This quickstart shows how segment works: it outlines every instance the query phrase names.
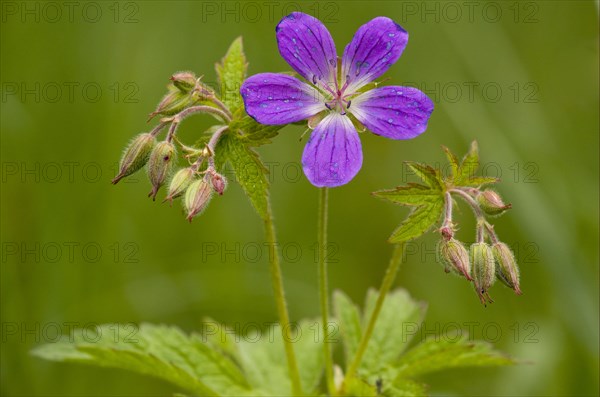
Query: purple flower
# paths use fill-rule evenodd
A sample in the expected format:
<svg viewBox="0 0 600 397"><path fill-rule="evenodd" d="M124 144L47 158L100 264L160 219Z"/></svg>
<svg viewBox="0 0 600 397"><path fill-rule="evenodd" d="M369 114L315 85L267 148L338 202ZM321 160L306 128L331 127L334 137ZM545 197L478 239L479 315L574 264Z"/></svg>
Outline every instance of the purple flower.
<svg viewBox="0 0 600 397"><path fill-rule="evenodd" d="M295 71L307 80L309 84L289 75L272 73L263 73L252 76L245 81L240 90L244 101L246 112L259 123L271 125L287 124L311 118L320 120L314 129L306 145L302 158L303 169L310 182L317 187L334 187L348 183L360 170L363 158L360 140L355 125L363 125L373 133L392 139L411 139L424 132L433 109L433 102L419 90L411 87L389 86L366 90L365 86L382 75L401 55L408 41L408 33L399 25L387 17L377 17L360 27L345 49L339 66L335 45L329 31L318 19L300 12L294 12L282 19L276 28L278 47L281 55Z"/></svg>

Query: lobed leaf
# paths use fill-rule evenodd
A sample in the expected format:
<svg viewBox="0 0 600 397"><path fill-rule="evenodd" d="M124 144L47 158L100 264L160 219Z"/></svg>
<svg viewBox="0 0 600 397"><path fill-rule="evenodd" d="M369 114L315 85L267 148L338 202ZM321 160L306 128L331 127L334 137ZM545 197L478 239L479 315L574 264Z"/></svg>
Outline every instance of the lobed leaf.
<svg viewBox="0 0 600 397"><path fill-rule="evenodd" d="M419 326L424 317L426 310L426 305L412 299L406 290L399 289L389 293L386 297L358 372L372 382L385 371L388 366L396 362L400 355L406 348L414 335L413 330ZM378 294L376 290L370 289L367 294L362 322L364 328L370 318L375 306Z"/></svg>
<svg viewBox="0 0 600 397"><path fill-rule="evenodd" d="M408 161L404 163L431 189L443 191L444 183L441 177L441 174L432 167L428 165L415 162Z"/></svg>
<svg viewBox="0 0 600 397"><path fill-rule="evenodd" d="M197 335L188 336L176 327L159 325L142 324L132 338L128 338L123 331L123 326L115 324L106 324L98 327L95 333L87 329L83 332L74 334L71 338L65 337L58 342L42 345L33 350L32 354L53 361L61 361L76 362L99 366L117 368L161 378L193 393L210 396L225 395L251 395L250 388L239 368L230 360L201 341Z"/></svg>
<svg viewBox="0 0 600 397"><path fill-rule="evenodd" d="M248 380L255 390L259 390L267 395L278 395L287 396L292 394L291 383L286 360L281 329L279 326L274 326L263 332L259 338L243 338L238 345L241 366L244 370ZM292 336L300 373L302 389L310 395L315 392L323 372L324 362L322 354L322 340L315 339L314 322L304 321L299 324L298 333Z"/></svg>
<svg viewBox="0 0 600 397"><path fill-rule="evenodd" d="M418 237L427 232L433 225L437 223L443 212L444 206L444 201L442 196L438 196L438 199L423 205L416 207L392 234L388 241L391 243L398 243L408 241Z"/></svg>
<svg viewBox="0 0 600 397"><path fill-rule="evenodd" d="M411 206L418 206L425 205L438 200L443 197L441 191L432 189L426 186L418 184L410 184L407 186L401 186L394 189L377 191L372 194L378 197L390 201L397 204Z"/></svg>
<svg viewBox="0 0 600 397"><path fill-rule="evenodd" d="M492 346L488 343L483 341L471 341L465 336L459 337L458 335L455 340L446 336L442 338L435 338L429 339L421 343L406 353L398 362L396 366L398 370L398 377L413 377L428 373L445 369L465 367L500 366L511 365L516 362L507 356L494 350Z"/></svg>
<svg viewBox="0 0 600 397"><path fill-rule="evenodd" d="M473 141L470 146L469 150L462 160L457 174L454 179L454 183L458 186L462 186L472 178L474 177L475 173L479 167L479 160L478 145L476 141Z"/></svg>
<svg viewBox="0 0 600 397"><path fill-rule="evenodd" d="M344 349L347 367L356 353L362 334L362 330L360 310L342 291L336 290L333 294L333 310L340 332Z"/></svg>
<svg viewBox="0 0 600 397"><path fill-rule="evenodd" d="M222 102L229 108L232 113L242 106L243 101L239 92L241 86L246 77L247 67L247 61L243 49L243 44L242 37L238 37L233 42L221 62L215 65L219 84Z"/></svg>
<svg viewBox="0 0 600 397"><path fill-rule="evenodd" d="M227 162L231 165L236 177L237 181L245 192L254 208L263 220L268 216L269 184L267 177L269 171L262 162L257 153L240 139L231 133L228 133L221 137L216 150L217 157L215 159L218 168Z"/></svg>

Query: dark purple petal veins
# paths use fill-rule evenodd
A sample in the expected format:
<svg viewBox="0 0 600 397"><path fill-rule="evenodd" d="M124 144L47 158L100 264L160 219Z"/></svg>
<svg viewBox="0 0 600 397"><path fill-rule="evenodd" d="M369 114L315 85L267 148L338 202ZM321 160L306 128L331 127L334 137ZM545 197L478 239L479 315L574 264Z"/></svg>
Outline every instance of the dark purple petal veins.
<svg viewBox="0 0 600 397"><path fill-rule="evenodd" d="M326 109L322 95L316 89L292 76L273 73L263 73L249 77L242 85L240 92L245 105L246 112L258 122L262 124L275 125L286 124L306 119Z"/></svg>
<svg viewBox="0 0 600 397"><path fill-rule="evenodd" d="M312 133L305 147L302 159L304 172L310 182L317 187L334 187L346 184L357 174L361 167L363 158L360 140L357 132L349 118L338 113L331 113L320 122Z"/></svg>
<svg viewBox="0 0 600 397"><path fill-rule="evenodd" d="M408 33L399 25L387 17L377 17L360 27L349 44L345 48L342 60L342 77L348 85L347 92L353 92L364 85L380 76L393 64L399 59L408 41Z"/></svg>
<svg viewBox="0 0 600 397"><path fill-rule="evenodd" d="M293 69L309 81L316 85L333 87L335 83L337 62L337 55L334 42L327 28L317 19L309 15L299 12L293 12L281 20L276 28L276 34L279 50L281 55Z"/></svg>
<svg viewBox="0 0 600 397"><path fill-rule="evenodd" d="M354 98L350 112L373 133L392 139L411 139L426 131L428 120L434 108L434 104L430 98L418 89L410 87L392 86L387 86L368 91Z"/></svg>

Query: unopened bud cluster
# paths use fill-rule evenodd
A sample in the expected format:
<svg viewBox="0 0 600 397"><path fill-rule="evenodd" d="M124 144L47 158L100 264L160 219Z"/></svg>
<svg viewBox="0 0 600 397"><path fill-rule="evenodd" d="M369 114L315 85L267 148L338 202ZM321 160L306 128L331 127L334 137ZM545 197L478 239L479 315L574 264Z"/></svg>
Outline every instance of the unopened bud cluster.
<svg viewBox="0 0 600 397"><path fill-rule="evenodd" d="M154 112L150 113L149 120L156 116L173 116L189 107L197 104L204 100L211 99L214 95L214 91L201 82L201 78L197 78L192 72L179 72L170 77L171 83L167 86L168 92L160 102Z"/></svg>
<svg viewBox="0 0 600 397"><path fill-rule="evenodd" d="M155 110L150 115L150 119L157 115L162 116L159 125L150 132L140 134L133 139L125 150L120 163L117 176L112 180L113 184L145 167L152 187L148 195L154 200L163 185L168 184L168 192L163 202L169 201L172 205L173 200L181 197L187 217L190 221L207 207L214 193L222 196L227 186L226 178L215 170L214 163L214 148L205 147L200 149L188 147L180 143L175 136L177 125L185 115L204 107L209 103L223 105L216 97L214 91L204 84L191 72L178 72L171 76L168 91ZM180 145L190 166L176 170L179 160L176 144ZM170 126L168 136L162 141L157 141L156 137L166 126ZM194 106L200 104L204 106Z"/></svg>
<svg viewBox="0 0 600 397"><path fill-rule="evenodd" d="M453 200L450 194L446 195L446 200L452 200L448 203L444 221L439 230L442 238L439 244L439 254L446 272L458 275L473 283L476 292L484 305L493 302L488 292L497 279L520 295L521 293L519 282L519 269L512 251L507 245L499 240L490 223L484 218L488 216L492 217L501 215L507 210L511 208L511 204L505 204L497 192L488 189L481 191L477 189L465 189L460 191L454 190L449 193L457 193L472 207L477 219L476 242L470 245L468 251L465 245L454 237L455 225L452 221L452 210Z"/></svg>

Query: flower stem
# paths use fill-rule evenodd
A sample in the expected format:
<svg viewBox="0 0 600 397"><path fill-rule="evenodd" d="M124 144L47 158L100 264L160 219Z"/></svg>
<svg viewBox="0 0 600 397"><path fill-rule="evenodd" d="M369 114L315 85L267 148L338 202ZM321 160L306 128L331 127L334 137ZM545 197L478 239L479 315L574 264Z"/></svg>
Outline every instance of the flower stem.
<svg viewBox="0 0 600 397"><path fill-rule="evenodd" d="M279 319L282 331L282 334L289 372L292 385L292 391L293 395L303 395L302 391L299 370L293 346L288 333L291 328L285 297L279 254L277 250L277 242L275 234L275 229L273 221L273 216L270 202L268 199L267 204L267 216L264 220L267 242L273 251L269 254L269 263L272 282Z"/></svg>
<svg viewBox="0 0 600 397"><path fill-rule="evenodd" d="M384 277L374 309L366 329L362 336L361 340L356 353L346 373L345 381L348 381L358 369L368 345L387 294L392 286L399 268L402 262L404 247L404 243L400 243L395 246L386 273Z"/></svg>
<svg viewBox="0 0 600 397"><path fill-rule="evenodd" d="M333 374L333 366L331 349L328 332L329 314L328 289L327 266L327 234L328 212L328 188L324 187L320 189L318 220L318 238L319 254L318 273L320 293L320 304L323 339L323 350L325 361L325 374L327 386L330 395L334 395L336 392Z"/></svg>

